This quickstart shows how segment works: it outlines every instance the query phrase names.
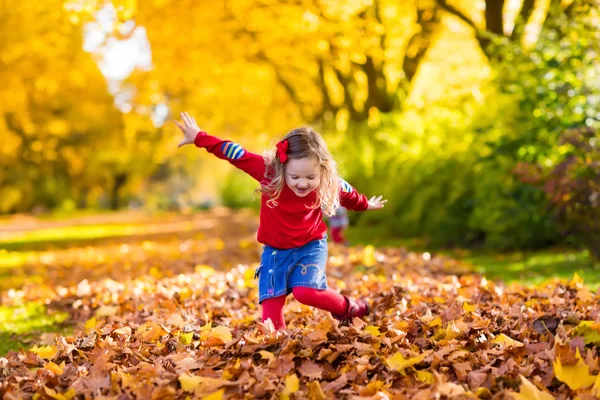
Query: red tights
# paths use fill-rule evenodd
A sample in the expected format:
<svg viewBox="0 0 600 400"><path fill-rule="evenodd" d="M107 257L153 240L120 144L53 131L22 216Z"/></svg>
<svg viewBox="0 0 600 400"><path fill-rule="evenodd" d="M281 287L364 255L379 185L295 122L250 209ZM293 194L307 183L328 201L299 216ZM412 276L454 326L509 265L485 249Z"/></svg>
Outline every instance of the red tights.
<svg viewBox="0 0 600 400"><path fill-rule="evenodd" d="M300 303L318 308L332 313L338 315L344 315L347 311L348 305L345 297L332 289L323 290L319 290L303 287L294 287L292 291L294 298ZM270 318L274 325L275 329L280 329L285 328L284 312L283 311L287 295L283 295L278 297L267 299L262 302L262 320L263 322Z"/></svg>
<svg viewBox="0 0 600 400"><path fill-rule="evenodd" d="M346 240L344 236L344 228L342 227L335 227L331 228L331 233L333 242L337 244L343 244L347 241Z"/></svg>

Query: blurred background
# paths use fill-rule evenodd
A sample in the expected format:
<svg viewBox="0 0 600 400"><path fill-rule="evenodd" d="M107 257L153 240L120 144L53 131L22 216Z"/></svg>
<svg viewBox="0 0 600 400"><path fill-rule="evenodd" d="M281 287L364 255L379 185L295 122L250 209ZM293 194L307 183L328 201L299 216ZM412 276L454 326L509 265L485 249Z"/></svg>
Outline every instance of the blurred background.
<svg viewBox="0 0 600 400"><path fill-rule="evenodd" d="M456 255L475 260L482 253L488 266L507 274L505 259L515 261L515 275L535 266L547 274L549 266L572 275L573 265L594 269L600 256L600 96L600 0L299 0L295 1L243 0L196 1L188 0L44 0L4 0L0 2L0 237L6 247L27 238L13 235L34 218L38 221L99 214L109 217L113 211L173 212L186 215L218 205L234 208L259 208L253 197L255 182L238 170L192 146L176 149L181 136L172 121L184 110L194 115L201 128L219 137L232 139L259 155L293 128L309 124L325 135L345 178L366 195L384 195L390 202L381 212L353 214L349 236L352 243L400 244L422 249L454 249Z"/></svg>

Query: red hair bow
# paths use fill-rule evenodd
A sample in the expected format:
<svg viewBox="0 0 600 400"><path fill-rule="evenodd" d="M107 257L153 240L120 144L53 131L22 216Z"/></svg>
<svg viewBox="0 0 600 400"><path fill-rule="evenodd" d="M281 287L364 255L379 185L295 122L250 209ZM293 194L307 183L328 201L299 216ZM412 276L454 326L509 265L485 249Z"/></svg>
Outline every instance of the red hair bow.
<svg viewBox="0 0 600 400"><path fill-rule="evenodd" d="M277 150L277 155L279 159L282 164L286 162L288 158L287 152L288 148L289 145L288 140L283 140L276 144Z"/></svg>

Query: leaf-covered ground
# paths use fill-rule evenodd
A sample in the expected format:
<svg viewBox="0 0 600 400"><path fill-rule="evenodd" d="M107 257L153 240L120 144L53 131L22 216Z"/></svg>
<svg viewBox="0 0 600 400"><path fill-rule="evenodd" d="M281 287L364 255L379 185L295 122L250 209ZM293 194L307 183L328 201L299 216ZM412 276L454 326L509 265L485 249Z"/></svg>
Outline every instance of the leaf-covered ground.
<svg viewBox="0 0 600 400"><path fill-rule="evenodd" d="M374 312L366 318L340 324L326 313L297 303L291 296L286 305L287 330L274 333L269 326L258 323L260 317L254 273L260 249L253 239L255 219L225 212L191 217L184 229L166 229L182 221L171 221L157 232L89 243L78 241L73 246L32 253L7 280L20 288L11 290L3 282L1 300L4 308L39 302L45 304L49 313L67 313L74 332L70 337L43 333L28 351L10 352L0 359L0 397L8 399L137 398L152 399L209 398L410 399L448 398L587 399L600 398L600 293L592 293L576 276L569 282L555 281L533 288L501 285L472 274L457 261L398 249L332 248L328 267L329 285L355 297L369 297ZM33 281L13 279L24 274L41 278Z"/></svg>

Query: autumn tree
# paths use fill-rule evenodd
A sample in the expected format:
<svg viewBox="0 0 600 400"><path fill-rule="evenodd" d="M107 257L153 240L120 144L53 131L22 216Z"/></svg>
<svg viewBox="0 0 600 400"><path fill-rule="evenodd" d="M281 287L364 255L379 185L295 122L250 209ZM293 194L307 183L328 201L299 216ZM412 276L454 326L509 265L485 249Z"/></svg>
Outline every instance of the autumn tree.
<svg viewBox="0 0 600 400"><path fill-rule="evenodd" d="M0 17L0 51L2 55L0 62L0 84L3 89L0 98L0 134L2 141L0 148L0 212L23 211L31 210L36 205L51 208L61 205L64 201L85 205L87 195L94 191L102 191L103 181L92 179L88 168L96 153L107 139L118 135L121 125L120 113L115 108L105 80L91 55L83 50L83 14L61 0L39 2L10 0L3 2Z"/></svg>

